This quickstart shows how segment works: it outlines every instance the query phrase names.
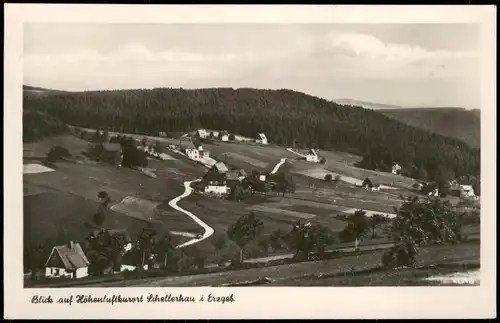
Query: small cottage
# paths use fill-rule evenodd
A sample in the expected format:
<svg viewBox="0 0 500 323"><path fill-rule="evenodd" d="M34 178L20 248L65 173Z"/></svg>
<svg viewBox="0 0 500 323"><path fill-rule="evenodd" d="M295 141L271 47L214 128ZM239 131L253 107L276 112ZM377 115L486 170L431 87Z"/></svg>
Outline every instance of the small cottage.
<svg viewBox="0 0 500 323"><path fill-rule="evenodd" d="M396 163L393 163L392 170L392 174L399 175L401 174L402 167Z"/></svg>
<svg viewBox="0 0 500 323"><path fill-rule="evenodd" d="M224 130L219 133L219 138L220 140L225 142L229 141L229 133L225 130Z"/></svg>
<svg viewBox="0 0 500 323"><path fill-rule="evenodd" d="M469 197L475 197L474 188L470 185L454 185L449 188L449 193L454 196L466 198Z"/></svg>
<svg viewBox="0 0 500 323"><path fill-rule="evenodd" d="M229 170L225 164L221 162L216 162L205 175L203 179L205 186L205 190L204 188L205 193L228 194L229 188L227 185L226 174Z"/></svg>
<svg viewBox="0 0 500 323"><path fill-rule="evenodd" d="M306 160L309 162L313 162L317 163L319 160L317 153L314 149L310 149L310 150L306 156Z"/></svg>
<svg viewBox="0 0 500 323"><path fill-rule="evenodd" d="M268 144L268 140L265 134L263 133L259 133L258 136L257 143L260 143L265 145Z"/></svg>
<svg viewBox="0 0 500 323"><path fill-rule="evenodd" d="M196 133L196 137L201 138L207 138L209 134L208 133L206 129L198 129Z"/></svg>
<svg viewBox="0 0 500 323"><path fill-rule="evenodd" d="M374 185L373 184L369 178L365 178L365 179L362 183L362 187L365 189L369 189L369 190L373 188Z"/></svg>
<svg viewBox="0 0 500 323"><path fill-rule="evenodd" d="M189 148L185 150L185 152L188 157L189 158L194 160L198 160L200 157L200 153L198 149L195 149Z"/></svg>
<svg viewBox="0 0 500 323"><path fill-rule="evenodd" d="M79 243L71 241L66 245L54 246L45 264L45 276L48 278L64 277L76 279L82 278L88 276L88 270L89 262Z"/></svg>

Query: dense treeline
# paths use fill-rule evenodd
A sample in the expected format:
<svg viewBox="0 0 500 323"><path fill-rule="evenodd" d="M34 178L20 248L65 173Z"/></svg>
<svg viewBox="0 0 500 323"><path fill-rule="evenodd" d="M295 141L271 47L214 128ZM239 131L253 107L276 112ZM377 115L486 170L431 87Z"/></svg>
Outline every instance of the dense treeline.
<svg viewBox="0 0 500 323"><path fill-rule="evenodd" d="M326 100L290 90L271 90L215 88L194 90L170 89L104 91L55 94L46 97L24 96L24 108L48 113L71 125L93 128L106 128L113 131L155 135L159 132L182 132L202 127L212 129L223 129L246 136L255 137L258 132L265 132L272 142L279 144L347 151L364 155L363 167L374 169L378 167L387 168L389 163L396 161L405 168L421 169L426 173L423 179L432 180L443 171L450 177L479 173L479 149L471 149L461 141L426 132L400 123L372 110L349 106L343 106Z"/></svg>
<svg viewBox="0 0 500 323"><path fill-rule="evenodd" d="M30 142L49 136L51 136L69 132L68 127L57 118L51 116L45 113L37 111L29 110L25 110L23 113L23 142Z"/></svg>

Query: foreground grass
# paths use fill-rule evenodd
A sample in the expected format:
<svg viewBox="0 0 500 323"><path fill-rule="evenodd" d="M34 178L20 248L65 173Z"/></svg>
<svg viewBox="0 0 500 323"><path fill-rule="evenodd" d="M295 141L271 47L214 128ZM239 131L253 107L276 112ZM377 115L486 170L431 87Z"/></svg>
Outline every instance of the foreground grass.
<svg viewBox="0 0 500 323"><path fill-rule="evenodd" d="M235 285L245 281L257 280L263 277L269 277L281 286L308 286L307 280L303 280L304 278L323 275L324 276L350 274L350 273L377 269L381 264L381 258L384 250L369 253L328 260L314 261L260 268L220 272L206 274L159 278L140 279L107 283L98 283L89 285L85 287L124 287L128 286L143 287L188 286L216 286ZM417 260L419 266L427 266L432 264L463 263L479 264L480 250L480 243L476 241L455 245L430 246L422 248ZM327 280L320 286L329 286Z"/></svg>
<svg viewBox="0 0 500 323"><path fill-rule="evenodd" d="M464 272L476 269L479 269L479 263L460 263L444 264L433 266L426 266L419 268L406 268L395 270L385 270L378 268L351 274L310 276L292 280L288 279L276 282L273 286L336 286L340 287L345 286L351 287L372 286L441 286L445 284L437 281L427 281L423 279L433 276L451 274L458 272Z"/></svg>

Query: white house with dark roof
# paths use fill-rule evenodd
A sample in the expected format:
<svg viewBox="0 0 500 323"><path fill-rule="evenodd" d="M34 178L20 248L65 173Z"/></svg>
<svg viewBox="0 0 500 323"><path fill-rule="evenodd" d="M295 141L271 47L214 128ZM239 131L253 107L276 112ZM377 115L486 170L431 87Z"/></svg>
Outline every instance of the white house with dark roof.
<svg viewBox="0 0 500 323"><path fill-rule="evenodd" d="M204 177L205 188L204 193L227 194L229 190L226 179L226 174L229 170L227 166L222 162L216 162L207 173Z"/></svg>
<svg viewBox="0 0 500 323"><path fill-rule="evenodd" d="M395 163L394 163L392 167L392 174L398 175L401 174L402 167L399 164Z"/></svg>
<svg viewBox="0 0 500 323"><path fill-rule="evenodd" d="M259 133L258 136L257 143L260 143L265 145L268 144L268 140L266 135L263 133Z"/></svg>
<svg viewBox="0 0 500 323"><path fill-rule="evenodd" d="M317 153L314 149L310 149L310 150L306 156L306 160L309 162L315 162L315 163L319 162L318 154Z"/></svg>
<svg viewBox="0 0 500 323"><path fill-rule="evenodd" d="M65 277L78 279L88 276L88 270L89 262L79 243L71 241L68 244L54 247L53 248L45 264L45 276L49 278Z"/></svg>
<svg viewBox="0 0 500 323"><path fill-rule="evenodd" d="M206 129L198 129L196 135L197 137L202 138L207 138L209 134Z"/></svg>

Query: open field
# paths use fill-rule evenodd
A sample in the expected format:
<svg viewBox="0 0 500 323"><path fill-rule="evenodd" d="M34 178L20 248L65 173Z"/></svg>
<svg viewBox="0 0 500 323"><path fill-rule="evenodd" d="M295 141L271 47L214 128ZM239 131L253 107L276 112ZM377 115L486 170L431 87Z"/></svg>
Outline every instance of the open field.
<svg viewBox="0 0 500 323"><path fill-rule="evenodd" d="M373 270L380 266L383 251L374 251L373 253L328 260L306 262L260 268L195 275L160 278L153 278L88 285L88 287L123 287L127 286L144 287L191 286L225 286L268 277L275 282L266 286L310 286L312 281L326 277L320 286L341 286L341 284L335 285L330 280L329 276L338 275L349 275L349 273L360 271ZM418 264L422 266L434 264L463 264L467 263L479 264L480 246L478 242L455 245L431 246L422 248L418 258ZM388 273L396 272L397 270L384 271Z"/></svg>
<svg viewBox="0 0 500 323"><path fill-rule="evenodd" d="M160 232L167 230L185 232L198 233L200 227L185 215L167 206L168 210L157 210L157 206L164 201L168 201L184 192L182 182L203 175L205 171L201 165L188 163L180 160L172 160L164 161L150 160L148 168L158 178L154 178L139 171L118 167L103 163L78 163L71 161L61 161L54 164L54 171L50 172L24 175L23 180L23 189L25 197L31 196L26 203L25 216L29 217L34 216L32 210L44 210L47 206L38 204L53 203L61 217L66 216L72 218L74 222L68 223L69 232L78 232L78 228L97 211L97 193L104 190L108 193L117 212L109 211L115 215L119 215L132 220L149 220L143 223L154 223L154 227ZM68 194L63 200L74 201L76 206L82 200L95 206L84 208L72 207L71 202L58 204L57 199L50 203L39 197L45 193L62 194ZM55 138L54 142L62 145L69 150L74 151L83 146L78 138L70 136L61 136ZM29 144L33 151L38 151L43 155L52 146L50 138L42 142L39 147L36 142ZM125 227L133 234L139 226L133 222ZM58 222L53 216L51 210L44 215L48 221ZM40 230L45 238L51 238L52 230ZM146 205L134 203L129 203L131 199L142 201L147 201ZM168 221L176 217L181 221ZM43 228L45 224L41 223L39 227ZM168 214L171 216L155 216ZM71 146L75 141L77 146Z"/></svg>
<svg viewBox="0 0 500 323"><path fill-rule="evenodd" d="M131 217L138 218L142 220L151 221L156 219L158 215L156 209L159 204L158 202L154 202L147 200L138 198L131 196L127 196L118 203L111 206L110 209L116 212L122 213Z"/></svg>
<svg viewBox="0 0 500 323"><path fill-rule="evenodd" d="M24 239L25 243L43 243L47 241L52 245L56 243L64 243L70 240L78 240L83 238L97 227L93 224L93 215L97 212L99 203L95 201L86 199L66 192L56 191L48 192L31 195L24 197ZM112 210L106 210L104 222L101 226L110 229L120 229L125 228L131 235L135 236L139 234L142 229L150 225L150 222L130 217ZM168 229L166 225L157 221L154 226L160 233L164 232Z"/></svg>
<svg viewBox="0 0 500 323"><path fill-rule="evenodd" d="M43 165L39 164L35 164L34 163L30 164L24 164L23 167L23 174L35 174L49 172L54 171L54 169L52 169Z"/></svg>
<svg viewBox="0 0 500 323"><path fill-rule="evenodd" d="M71 154L76 156L81 155L82 151L87 149L90 143L75 136L71 135L61 135L43 139L40 141L28 143L23 143L23 152L24 157L44 157L49 151L52 147L56 146L60 146L66 148Z"/></svg>

